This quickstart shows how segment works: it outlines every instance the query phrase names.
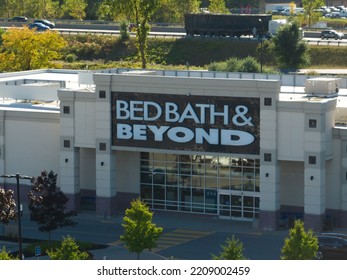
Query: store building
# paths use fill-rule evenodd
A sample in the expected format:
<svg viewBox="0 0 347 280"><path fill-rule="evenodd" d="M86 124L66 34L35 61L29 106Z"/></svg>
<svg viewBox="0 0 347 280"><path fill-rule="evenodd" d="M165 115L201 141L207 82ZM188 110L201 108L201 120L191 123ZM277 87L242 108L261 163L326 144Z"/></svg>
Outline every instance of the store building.
<svg viewBox="0 0 347 280"><path fill-rule="evenodd" d="M154 210L201 214L224 218L259 222L259 227L265 230L277 230L287 218L303 218L306 226L320 231L329 216L336 226L347 226L347 132L346 128L347 106L344 95L346 80L333 78L313 79L306 77L257 74L221 73L202 71L129 71L122 68L104 71L80 72L49 70L0 75L0 96L3 102L0 106L0 169L3 174L16 173L37 176L42 168L52 170L58 174L59 186L69 198L69 208L77 210L92 209L97 215L113 215L129 206L131 200L140 196ZM9 187L11 179L2 179Z"/></svg>

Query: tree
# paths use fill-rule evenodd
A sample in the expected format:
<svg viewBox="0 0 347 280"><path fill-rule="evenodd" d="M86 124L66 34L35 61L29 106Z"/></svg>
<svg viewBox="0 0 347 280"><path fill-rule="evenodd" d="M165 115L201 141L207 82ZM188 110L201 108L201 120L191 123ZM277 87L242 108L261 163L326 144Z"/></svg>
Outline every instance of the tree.
<svg viewBox="0 0 347 280"><path fill-rule="evenodd" d="M278 31L277 35L272 39L273 43L273 50L279 64L280 68L287 68L294 69L305 65L309 63L308 47L306 43L302 41L302 39L298 24L295 20L290 24L286 25Z"/></svg>
<svg viewBox="0 0 347 280"><path fill-rule="evenodd" d="M147 62L147 43L148 35L150 31L150 27L149 22L152 16L156 10L159 6L160 0L119 0L114 2L116 10L120 12L125 15L128 20L135 24L136 30L136 34L137 48L141 58L142 68L146 68Z"/></svg>
<svg viewBox="0 0 347 280"><path fill-rule="evenodd" d="M59 10L59 1L53 0L0 0L0 17L11 17L17 15L24 15L30 18L55 18Z"/></svg>
<svg viewBox="0 0 347 280"><path fill-rule="evenodd" d="M53 260L87 260L89 257L87 252L81 252L78 245L75 241L75 239L70 236L66 236L68 237L64 237L61 243L61 247L54 250L47 250L47 255Z"/></svg>
<svg viewBox="0 0 347 280"><path fill-rule="evenodd" d="M144 202L139 199L131 201L131 208L127 209L126 210L122 226L124 229L124 233L120 236L120 240L124 242L129 251L137 253L137 259L139 259L141 254L143 250L147 249L151 250L151 249L156 247L156 242L164 229L155 225L157 224L152 223L153 213L149 211L148 206Z"/></svg>
<svg viewBox="0 0 347 280"><path fill-rule="evenodd" d="M52 60L62 57L60 51L67 45L66 41L55 31L36 32L33 30L26 27L21 28L23 29L15 28L10 29L2 35L2 45L0 49L0 71L19 71L53 67Z"/></svg>
<svg viewBox="0 0 347 280"><path fill-rule="evenodd" d="M281 254L281 259L286 260L310 260L315 258L318 250L318 240L311 229L306 232L304 228L304 223L300 220L296 220L293 227L289 231L289 235L284 241L284 245L281 250L282 256Z"/></svg>
<svg viewBox="0 0 347 280"><path fill-rule="evenodd" d="M7 252L5 247L3 247L1 251L0 249L0 260L15 260L19 258L11 257L11 256L9 252Z"/></svg>
<svg viewBox="0 0 347 280"><path fill-rule="evenodd" d="M172 8L178 12L176 12L179 16L180 22L183 22L184 20L184 15L187 14L191 13L195 13L199 12L200 4L201 4L201 0L169 0L172 1Z"/></svg>
<svg viewBox="0 0 347 280"><path fill-rule="evenodd" d="M244 255L243 256L244 247L243 249L243 244L240 240L236 239L234 235L232 235L232 238L227 238L225 244L226 245L221 245L222 250L218 256L214 255L212 255L212 259L217 260L244 260L246 259Z"/></svg>
<svg viewBox="0 0 347 280"><path fill-rule="evenodd" d="M315 13L315 10L325 5L325 1L323 0L302 0L302 7L304 8L305 14L308 20L308 26L310 27L313 20L315 20L317 17L317 13Z"/></svg>
<svg viewBox="0 0 347 280"><path fill-rule="evenodd" d="M161 0L158 7L153 15L153 21L158 22L167 22L184 23L184 15L186 14L199 12L199 8L202 0Z"/></svg>
<svg viewBox="0 0 347 280"><path fill-rule="evenodd" d="M0 187L0 220L2 223L7 225L11 220L16 220L17 216L16 205L16 203L13 197L14 192L11 190L6 190Z"/></svg>
<svg viewBox="0 0 347 280"><path fill-rule="evenodd" d="M31 213L31 220L36 222L39 226L39 230L43 232L48 232L50 241L51 237L51 232L58 228L69 226L75 226L77 223L69 218L76 215L76 211L65 211L65 205L68 201L68 199L62 191L58 191L56 186L57 180L57 175L52 170L48 173L44 170L35 180L29 192L29 209Z"/></svg>
<svg viewBox="0 0 347 280"><path fill-rule="evenodd" d="M210 4L209 4L208 9L211 13L218 14L216 13L224 14L228 14L229 12L225 4L225 0L210 0Z"/></svg>
<svg viewBox="0 0 347 280"><path fill-rule="evenodd" d="M64 0L63 4L61 5L61 9L63 13L63 18L81 20L85 18L86 14L85 10L87 6L87 4L85 0Z"/></svg>

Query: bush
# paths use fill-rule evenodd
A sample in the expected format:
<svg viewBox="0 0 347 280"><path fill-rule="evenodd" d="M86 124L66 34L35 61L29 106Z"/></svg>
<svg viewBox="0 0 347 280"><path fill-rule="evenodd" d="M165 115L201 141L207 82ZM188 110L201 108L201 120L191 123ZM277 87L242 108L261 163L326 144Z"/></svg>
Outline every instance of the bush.
<svg viewBox="0 0 347 280"><path fill-rule="evenodd" d="M243 59L240 59L233 57L224 62L214 62L207 66L208 70L211 71L216 71L235 72L242 72L255 73L260 72L260 66L259 62L257 62L255 58L249 56Z"/></svg>
<svg viewBox="0 0 347 280"><path fill-rule="evenodd" d="M242 63L240 59L234 57L229 59L226 62L226 69L222 71L233 72L239 72L241 67L241 63Z"/></svg>
<svg viewBox="0 0 347 280"><path fill-rule="evenodd" d="M289 236L285 239L283 248L281 250L282 256L281 254L281 259L286 260L310 260L315 258L318 250L318 238L314 234L312 230L305 231L303 222L299 220L296 220L293 227L289 230Z"/></svg>
<svg viewBox="0 0 347 280"><path fill-rule="evenodd" d="M244 249L243 244L240 240L236 239L234 235L233 235L231 239L227 238L225 243L226 244L221 246L222 250L218 256L214 255L212 255L212 259L217 260L244 260L246 259L244 255L243 254Z"/></svg>
<svg viewBox="0 0 347 280"><path fill-rule="evenodd" d="M78 245L75 241L75 239L70 236L66 236L68 237L64 237L62 242L61 243L61 247L56 249L48 250L46 251L49 257L53 260L85 260L89 258L88 253L84 252L81 252Z"/></svg>
<svg viewBox="0 0 347 280"><path fill-rule="evenodd" d="M7 252L5 247L4 246L0 252L0 260L14 260L19 258L12 257L10 253L11 252Z"/></svg>
<svg viewBox="0 0 347 280"><path fill-rule="evenodd" d="M71 63L75 62L77 59L77 55L75 54L71 54L71 53L67 55L66 54L65 60L66 62Z"/></svg>
<svg viewBox="0 0 347 280"><path fill-rule="evenodd" d="M128 32L128 23L126 21L122 21L120 25L120 37L121 41L126 41L130 36Z"/></svg>
<svg viewBox="0 0 347 280"><path fill-rule="evenodd" d="M241 61L239 71L239 72L256 73L260 72L260 63L254 58L249 56L242 60Z"/></svg>

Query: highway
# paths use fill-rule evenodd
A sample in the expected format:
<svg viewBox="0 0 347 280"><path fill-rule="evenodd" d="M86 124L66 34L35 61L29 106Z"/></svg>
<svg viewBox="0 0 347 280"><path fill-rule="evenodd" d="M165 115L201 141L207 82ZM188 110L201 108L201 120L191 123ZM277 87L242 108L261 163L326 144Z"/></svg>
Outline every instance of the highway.
<svg viewBox="0 0 347 280"><path fill-rule="evenodd" d="M62 34L68 34L72 35L81 34L105 35L112 36L119 36L120 32L119 29L119 25L115 24L77 24L57 24L55 29ZM185 30L183 26L152 26L152 28L149 37L172 38L180 39L186 37ZM303 32L304 36L303 38L309 45L326 46L346 46L347 44L347 33L345 37L346 39L338 40L333 39L323 40L319 38L320 32L305 31ZM0 21L0 27L6 28L13 27L19 27L23 26L23 23L17 23L2 21ZM242 40L257 40L259 39L251 37L245 36L240 38ZM135 32L130 32L130 36L135 36ZM231 39L239 40L240 39L235 37Z"/></svg>

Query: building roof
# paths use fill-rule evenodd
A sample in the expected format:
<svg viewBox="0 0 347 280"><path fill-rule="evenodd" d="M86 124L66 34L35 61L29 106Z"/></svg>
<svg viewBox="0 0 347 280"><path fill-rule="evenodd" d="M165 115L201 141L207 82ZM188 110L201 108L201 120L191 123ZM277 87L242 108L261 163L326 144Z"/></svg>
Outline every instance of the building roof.
<svg viewBox="0 0 347 280"><path fill-rule="evenodd" d="M347 85L347 81L343 79L338 93L334 95L322 96L308 96L305 90L305 86L306 80L310 78L317 79L317 77L312 77L300 75L280 75L268 74L236 73L201 71L152 70L141 71L142 70L118 68L118 69L97 70L93 71L75 70L48 69L6 73L0 73L0 108L3 110L44 110L59 111L59 102L57 93L59 89L67 89L81 92L85 91L90 92L95 90L93 78L93 73L121 74L132 75L150 75L170 77L205 78L228 79L246 79L277 80L281 80L281 91L279 95L279 100L287 102L324 102L329 98L334 98L338 99L337 106L341 108L346 108L346 116L347 114ZM320 78L324 80L328 78Z"/></svg>

